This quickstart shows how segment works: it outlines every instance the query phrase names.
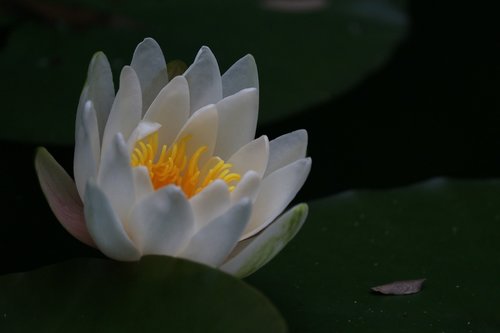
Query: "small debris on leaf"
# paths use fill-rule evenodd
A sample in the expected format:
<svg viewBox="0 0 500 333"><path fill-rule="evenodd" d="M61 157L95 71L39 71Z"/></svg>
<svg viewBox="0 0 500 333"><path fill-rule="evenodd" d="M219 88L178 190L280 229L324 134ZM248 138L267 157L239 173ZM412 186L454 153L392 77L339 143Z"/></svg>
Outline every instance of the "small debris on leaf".
<svg viewBox="0 0 500 333"><path fill-rule="evenodd" d="M422 278L423 279L396 281L386 284L370 288L372 291L380 294L389 295L405 295L417 293L421 291L423 284L426 279Z"/></svg>
<svg viewBox="0 0 500 333"><path fill-rule="evenodd" d="M318 11L324 9L328 6L328 0L264 0L260 3L263 8L280 12L292 12L296 13L303 12L309 12Z"/></svg>

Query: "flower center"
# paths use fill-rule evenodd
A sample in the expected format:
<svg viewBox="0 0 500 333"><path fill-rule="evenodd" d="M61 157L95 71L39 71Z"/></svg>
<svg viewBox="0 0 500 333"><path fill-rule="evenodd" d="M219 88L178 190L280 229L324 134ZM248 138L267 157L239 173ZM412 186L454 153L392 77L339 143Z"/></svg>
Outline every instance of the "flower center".
<svg viewBox="0 0 500 333"><path fill-rule="evenodd" d="M240 174L231 172L232 165L224 161L217 156L213 156L200 166L200 156L207 150L207 146L200 146L193 154L188 155L186 151L186 145L190 138L189 136L184 137L176 142L170 147L164 145L158 150L158 135L156 132L144 139L137 142L131 156L131 165L134 167L143 166L147 168L154 188L155 190L167 185L176 185L181 188L188 198L192 197L203 189L215 180L220 179L226 183L230 191L234 190L236 184L241 178Z"/></svg>

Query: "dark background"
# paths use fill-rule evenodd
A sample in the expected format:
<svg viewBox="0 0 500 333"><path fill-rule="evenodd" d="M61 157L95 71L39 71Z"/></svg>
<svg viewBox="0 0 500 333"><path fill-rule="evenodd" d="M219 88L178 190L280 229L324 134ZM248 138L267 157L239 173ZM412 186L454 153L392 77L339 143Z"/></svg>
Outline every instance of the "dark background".
<svg viewBox="0 0 500 333"><path fill-rule="evenodd" d="M259 128L262 133L284 133L297 128L305 127L310 135L309 154L313 159L312 173L298 199L316 198L351 188L383 188L396 187L439 176L459 178L487 178L500 176L500 63L500 32L498 21L490 1L465 2L445 1L411 1L409 7L410 27L408 35L396 49L388 63L370 75L360 84L346 94L310 109L282 124Z"/></svg>
<svg viewBox="0 0 500 333"><path fill-rule="evenodd" d="M410 24L409 32L387 63L371 74L349 92L320 105L315 106L283 122L259 127L258 134L266 134L272 138L298 128L306 128L310 134L309 154L314 159L311 175L296 201L308 201L345 190L356 188L388 188L401 186L438 176L461 178L490 178L500 176L500 116L498 92L499 86L499 31L492 2L412 1L409 6ZM52 216L38 185L33 165L35 145L0 142L2 157L0 172L6 180L2 187L2 209L4 213L0 230L1 273L22 270L80 255L99 255L68 235ZM73 147L47 146L48 149L67 170L71 170ZM1 31L0 39L5 38L7 31ZM5 99L8 92L1 92ZM52 219L54 223L44 223Z"/></svg>

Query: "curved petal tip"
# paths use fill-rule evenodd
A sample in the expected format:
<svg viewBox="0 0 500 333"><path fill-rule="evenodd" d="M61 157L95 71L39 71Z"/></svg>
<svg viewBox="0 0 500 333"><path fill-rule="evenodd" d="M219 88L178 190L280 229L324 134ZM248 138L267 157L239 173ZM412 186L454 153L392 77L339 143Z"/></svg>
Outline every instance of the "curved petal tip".
<svg viewBox="0 0 500 333"><path fill-rule="evenodd" d="M295 206L282 215L268 227L254 237L240 243L226 261L219 269L239 277L245 277L253 273L263 266L279 253L286 245L297 233L304 223L308 213L308 208L307 204L303 203Z"/></svg>

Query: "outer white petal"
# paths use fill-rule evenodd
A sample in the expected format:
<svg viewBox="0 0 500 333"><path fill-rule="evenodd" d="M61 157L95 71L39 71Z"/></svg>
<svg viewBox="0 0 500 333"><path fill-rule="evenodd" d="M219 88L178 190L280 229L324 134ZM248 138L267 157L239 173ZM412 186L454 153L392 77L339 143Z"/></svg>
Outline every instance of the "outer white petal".
<svg viewBox="0 0 500 333"><path fill-rule="evenodd" d="M172 143L182 127L186 122L190 115L189 98L189 87L186 79L182 76L175 76L160 92L149 108L144 116L144 120L161 124L163 124L158 133L159 137L159 143L169 145Z"/></svg>
<svg viewBox="0 0 500 333"><path fill-rule="evenodd" d="M190 117L177 136L176 141L187 136L191 139L187 142L186 149L188 156L191 156L196 150L202 146L207 146L206 151L201 156L199 160L201 165L213 154L217 132L218 115L215 105L209 105L199 110Z"/></svg>
<svg viewBox="0 0 500 333"><path fill-rule="evenodd" d="M178 256L214 267L219 266L229 254L236 244L250 216L251 208L251 203L249 199L245 198L222 215L212 221L208 224L192 237L185 249Z"/></svg>
<svg viewBox="0 0 500 333"><path fill-rule="evenodd" d="M87 101L87 102L81 116L82 120L79 128L76 128L76 137L75 144L74 161L73 165L74 169L74 176L77 189L81 198L83 198L86 184L89 178L96 178L100 157L100 147L98 127L96 112L91 101Z"/></svg>
<svg viewBox="0 0 500 333"><path fill-rule="evenodd" d="M132 59L131 66L136 72L140 82L142 93L142 102L143 100L142 111L144 114L160 91L168 82L168 77L166 64L162 50L156 41L151 38L146 38L137 46Z"/></svg>
<svg viewBox="0 0 500 333"><path fill-rule="evenodd" d="M125 66L122 70L120 77L120 87L111 109L104 133L102 145L102 151L104 152L107 146L109 146L117 133L122 133L125 139L127 139L140 122L142 111L142 94L138 78L134 70L130 66Z"/></svg>
<svg viewBox="0 0 500 333"><path fill-rule="evenodd" d="M175 186L167 186L156 191L146 197L141 201L137 203L132 212L126 228L133 241L143 254L176 255L179 249L184 246L193 232L194 226L193 214L188 201L181 190Z"/></svg>
<svg viewBox="0 0 500 333"><path fill-rule="evenodd" d="M302 129L301 129L281 136L271 141L270 144L269 163L265 175L267 175L276 170L294 161L305 157L308 141L307 131Z"/></svg>
<svg viewBox="0 0 500 333"><path fill-rule="evenodd" d="M262 178L267 167L269 155L269 142L267 136L261 136L261 137L248 143L231 156L227 162L228 163L232 164L231 171L244 175L247 171L252 170L256 172Z"/></svg>
<svg viewBox="0 0 500 333"><path fill-rule="evenodd" d="M216 217L220 215L229 208L231 202L228 187L222 180L216 180L190 199L190 203L193 211L196 229L199 230Z"/></svg>
<svg viewBox="0 0 500 333"><path fill-rule="evenodd" d="M231 193L231 202L235 203L241 200L242 198L247 197L253 202L255 201L259 188L261 180L259 174L254 171L249 171L245 173L234 189Z"/></svg>
<svg viewBox="0 0 500 333"><path fill-rule="evenodd" d="M254 205L251 219L244 232L242 239L250 237L263 229L270 223L282 212L295 196L304 183L309 173L311 165L311 158L305 158L294 162L286 166L275 171L263 179Z"/></svg>
<svg viewBox="0 0 500 333"><path fill-rule="evenodd" d="M252 87L257 88L259 87L258 82L258 76L257 67L254 59L252 55L248 54L240 59L229 68L222 76L222 82L223 96L225 97L234 94L243 89Z"/></svg>
<svg viewBox="0 0 500 333"><path fill-rule="evenodd" d="M251 239L244 241L244 245L238 245L229 258L220 268L222 270L238 277L244 277L250 275L271 260L296 234L302 226L307 216L308 208L306 204L299 204L288 211L280 217L267 228Z"/></svg>
<svg viewBox="0 0 500 333"><path fill-rule="evenodd" d="M228 158L242 146L254 139L257 123L259 98L257 88L249 88L241 91L224 99L217 103L217 107L219 115L219 128L217 137L216 154L224 160Z"/></svg>
<svg viewBox="0 0 500 333"><path fill-rule="evenodd" d="M117 214L120 220L125 221L135 201L134 179L130 162L130 156L124 139L120 132L118 133L111 144L104 153L101 161L100 168L98 172L97 183L108 198L114 210Z"/></svg>
<svg viewBox="0 0 500 333"><path fill-rule="evenodd" d="M118 260L127 261L138 260L141 255L130 239L125 231L119 218L113 209L105 193L91 180L87 185L84 210L85 214L85 218L88 230L98 248L108 257Z"/></svg>
<svg viewBox="0 0 500 333"><path fill-rule="evenodd" d="M115 95L114 87L110 65L105 55L101 52L94 53L94 55L89 65L87 79L80 98L80 102L77 110L76 123L75 128L79 128L83 111L85 107L85 103L90 100L93 104L95 108L99 131L99 138L102 140L104 130Z"/></svg>
<svg viewBox="0 0 500 333"><path fill-rule="evenodd" d="M148 195L154 192L154 190L149 173L148 169L143 166L140 166L132 168L134 180L136 202L142 199Z"/></svg>
<svg viewBox="0 0 500 333"><path fill-rule="evenodd" d="M192 113L208 104L214 104L222 99L222 85L220 73L216 58L208 47L203 46L199 51L193 63L186 71L183 75L186 78L189 85L190 95L190 109Z"/></svg>

